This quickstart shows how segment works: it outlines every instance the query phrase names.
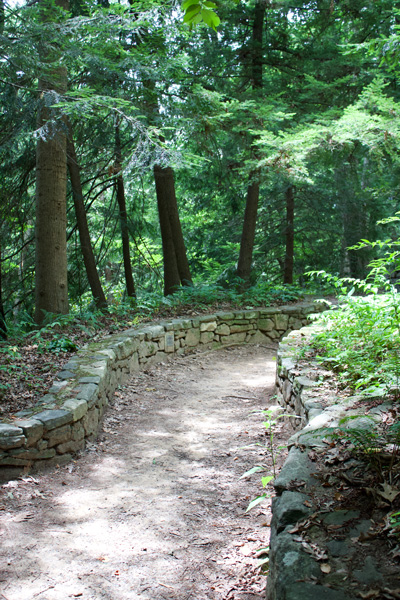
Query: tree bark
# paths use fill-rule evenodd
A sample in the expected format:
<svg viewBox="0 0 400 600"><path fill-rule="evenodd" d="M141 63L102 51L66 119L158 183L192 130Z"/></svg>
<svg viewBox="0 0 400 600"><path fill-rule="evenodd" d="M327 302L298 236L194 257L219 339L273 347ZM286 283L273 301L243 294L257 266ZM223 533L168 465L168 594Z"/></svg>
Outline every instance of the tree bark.
<svg viewBox="0 0 400 600"><path fill-rule="evenodd" d="M172 168L155 165L153 169L161 231L163 254L164 280L164 295L169 295L178 289L180 285L193 285L181 226L175 189L174 172ZM158 99L154 81L150 79L144 81L144 86L146 93L145 103L148 109L151 123L155 124L158 111ZM163 136L159 136L160 142L165 142Z"/></svg>
<svg viewBox="0 0 400 600"><path fill-rule="evenodd" d="M67 71L63 66L59 66L59 52L54 44L45 57L49 68L47 77L39 80L40 103L38 113L38 126L40 133L36 150L36 215L35 238L36 242L35 277L35 320L38 324L42 323L46 312L61 314L67 314L69 310L68 299L66 226L66 194L67 172L66 149L67 140L65 123L60 114L50 107L56 98L67 91ZM52 20L51 9L46 5L43 12L43 18L48 21ZM55 6L68 10L68 2L64 0L56 0Z"/></svg>
<svg viewBox="0 0 400 600"><path fill-rule="evenodd" d="M167 208L169 221L180 281L181 285L193 285L189 264L187 258L186 250L180 221L179 217L178 208L175 190L174 173L172 167L167 167L155 166L154 171L156 186L156 193L162 195L162 199Z"/></svg>
<svg viewBox="0 0 400 600"><path fill-rule="evenodd" d="M243 228L241 240L239 257L237 271L237 276L244 281L244 285L248 284L250 278L256 227L259 197L259 182L257 177L256 181L252 181L249 185L247 191L246 203ZM250 178L254 175L251 172Z"/></svg>
<svg viewBox="0 0 400 600"><path fill-rule="evenodd" d="M164 295L167 296L173 293L179 288L181 281L178 265L174 239L169 214L169 198L170 190L166 183L165 170L162 166L155 165L153 169L154 173L157 201L162 241L164 274Z"/></svg>
<svg viewBox="0 0 400 600"><path fill-rule="evenodd" d="M250 279L256 228L260 186L259 179L259 170L252 170L249 176L249 184L246 197L246 204L240 248L237 272L238 277L244 281L245 286L249 285ZM253 27L252 34L252 57L251 72L252 86L253 90L262 89L263 83L263 28L266 10L266 0L256 0L254 11ZM253 141L257 138L253 137Z"/></svg>
<svg viewBox="0 0 400 600"><path fill-rule="evenodd" d="M1 254L1 244L0 246L0 338L4 340L7 339L7 329L3 304L2 297L2 275Z"/></svg>
<svg viewBox="0 0 400 600"><path fill-rule="evenodd" d="M368 251L366 249L356 250L349 250L349 248L355 245L362 239L368 237L366 218L367 211L363 192L357 172L358 163L357 159L354 155L350 155L347 160L342 162L341 166L337 169L336 176L338 195L338 205L340 209L343 225L342 263L341 276L350 276L354 278L361 278L365 277L366 267L369 261Z"/></svg>
<svg viewBox="0 0 400 600"><path fill-rule="evenodd" d="M284 284L293 284L294 256L294 187L290 184L285 192L286 208L286 221L285 240L286 240L284 268Z"/></svg>
<svg viewBox="0 0 400 600"><path fill-rule="evenodd" d="M126 204L124 182L121 168L122 166L122 156L120 134L119 125L117 122L115 129L115 161L116 183L116 193L119 210L123 255L123 259L126 287L128 297L132 298L136 298L136 293L132 271L130 254L129 233L127 218Z"/></svg>
<svg viewBox="0 0 400 600"><path fill-rule="evenodd" d="M67 158L67 163L71 184L77 223L81 248L87 275L94 301L97 309L103 310L107 308L107 303L98 273L92 247L85 208L83 198L80 171L77 160L71 125L72 124L68 123Z"/></svg>

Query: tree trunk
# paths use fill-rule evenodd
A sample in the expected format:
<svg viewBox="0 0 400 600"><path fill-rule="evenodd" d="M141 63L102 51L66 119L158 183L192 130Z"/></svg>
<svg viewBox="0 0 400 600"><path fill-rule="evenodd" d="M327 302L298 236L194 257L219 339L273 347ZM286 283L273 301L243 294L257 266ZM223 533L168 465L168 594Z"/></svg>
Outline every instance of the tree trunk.
<svg viewBox="0 0 400 600"><path fill-rule="evenodd" d="M157 201L162 241L164 273L164 295L166 296L171 294L179 288L181 281L180 275L178 267L176 251L169 213L169 199L170 189L166 184L165 169L157 165L153 169L154 173Z"/></svg>
<svg viewBox="0 0 400 600"><path fill-rule="evenodd" d="M186 250L179 216L175 190L174 173L172 167L161 167L156 165L154 169L154 173L156 184L156 193L162 195L163 202L166 204L176 259L176 260L181 285L193 285L189 264L187 258Z"/></svg>
<svg viewBox="0 0 400 600"><path fill-rule="evenodd" d="M256 226L259 197L259 183L258 178L249 184L247 191L246 206L245 211L243 228L241 240L239 257L237 271L237 276L244 281L244 285L248 285L250 278L252 261ZM252 177L253 173L249 176Z"/></svg>
<svg viewBox="0 0 400 600"><path fill-rule="evenodd" d="M286 228L285 233L286 243L284 267L284 284L293 284L294 256L294 187L290 184L285 192L286 206Z"/></svg>
<svg viewBox="0 0 400 600"><path fill-rule="evenodd" d="M4 30L5 16L5 5L4 0L0 0L0 34L2 34Z"/></svg>
<svg viewBox="0 0 400 600"><path fill-rule="evenodd" d="M120 134L119 125L117 122L115 129L115 161L116 183L116 193L119 210L123 255L124 270L125 276L127 295L131 298L136 298L136 294L132 270L130 254L129 233L127 218L126 204L124 182L121 168L122 162L122 156Z"/></svg>
<svg viewBox="0 0 400 600"><path fill-rule="evenodd" d="M180 221L175 189L174 172L172 168L155 165L153 169L155 183L163 250L164 282L164 294L169 295L178 289L180 285L193 285ZM150 122L155 125L158 112L158 99L154 80L148 79L143 82L147 96L145 101L150 117ZM160 142L165 142L163 136L159 136Z"/></svg>
<svg viewBox="0 0 400 600"><path fill-rule="evenodd" d="M71 184L77 223L82 254L90 287L95 303L97 309L107 309L107 303L97 270L91 242L86 213L84 205L82 188L80 174L80 170L77 161L76 153L73 139L71 123L68 123L67 158L67 163Z"/></svg>
<svg viewBox="0 0 400 600"><path fill-rule="evenodd" d="M67 91L67 70L59 65L59 51L54 45L47 52L48 76L39 80L40 105L38 112L38 127L41 131L36 150L36 222L35 231L36 249L35 290L35 321L41 325L46 312L61 314L67 314L69 309L68 302L66 225L66 190L67 174L66 145L67 141L65 121L51 107L56 98ZM51 9L47 5L42 15L45 20L52 20ZM56 0L55 5L68 10L68 2L64 0Z"/></svg>
<svg viewBox="0 0 400 600"><path fill-rule="evenodd" d="M4 340L5 339L7 339L7 329L3 304L2 297L2 275L1 254L1 245L0 248L0 338Z"/></svg>
<svg viewBox="0 0 400 600"><path fill-rule="evenodd" d="M341 275L348 276L355 278L361 278L365 277L366 267L369 261L368 251L364 249L360 250L349 250L349 248L355 245L362 239L368 237L366 218L367 210L365 204L364 194L362 189L357 171L358 163L357 159L354 155L350 155L337 170L336 175L337 188L339 198L338 203L341 213L343 225L342 264Z"/></svg>
<svg viewBox="0 0 400 600"><path fill-rule="evenodd" d="M249 176L249 184L246 199L246 204L240 248L237 274L243 281L246 287L250 281L251 269L255 236L259 198L259 191L260 187L258 170L253 170ZM266 10L266 0L256 0L254 11L254 15L252 37L252 53L251 76L253 90L262 89L263 83L263 28ZM253 137L253 141L257 138Z"/></svg>

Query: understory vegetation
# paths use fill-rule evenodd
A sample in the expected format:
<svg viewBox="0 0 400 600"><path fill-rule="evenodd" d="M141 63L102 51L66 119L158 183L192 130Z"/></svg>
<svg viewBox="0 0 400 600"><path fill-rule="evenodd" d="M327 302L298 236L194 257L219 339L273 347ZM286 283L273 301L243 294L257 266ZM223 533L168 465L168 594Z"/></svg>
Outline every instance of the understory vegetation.
<svg viewBox="0 0 400 600"><path fill-rule="evenodd" d="M399 477L400 441L399 403L400 395L400 293L395 282L400 263L400 241L387 240L372 242L364 240L357 245L356 250L368 247L374 250L379 256L370 262L368 276L363 280L337 277L323 272L310 274L333 284L337 291L338 304L330 304L330 309L316 320L317 330L311 337L309 345L300 352L308 352L330 370L334 371L340 394L359 396L359 406L364 409L363 416L347 417L342 419L330 435L335 442L340 444L344 452L349 451L365 462L371 470L377 474L383 487L378 493L390 506L399 495L398 482ZM391 511L388 516L388 527L399 540L399 511ZM377 421L369 411L378 406L382 417ZM385 224L397 225L400 220L398 216L386 220Z"/></svg>
<svg viewBox="0 0 400 600"><path fill-rule="evenodd" d="M359 250L370 247L379 255L369 263L369 271L365 279L342 278L323 272L311 272L309 276L320 278L335 288L337 296L337 304L327 303L331 309L320 317L316 323L322 327L312 337L311 345L320 361L336 372L342 388L348 387L367 397L393 397L397 400L400 394L400 294L395 280L400 266L400 242L387 239L373 242L363 240L353 248ZM386 224L396 225L400 221L399 216L384 220Z"/></svg>

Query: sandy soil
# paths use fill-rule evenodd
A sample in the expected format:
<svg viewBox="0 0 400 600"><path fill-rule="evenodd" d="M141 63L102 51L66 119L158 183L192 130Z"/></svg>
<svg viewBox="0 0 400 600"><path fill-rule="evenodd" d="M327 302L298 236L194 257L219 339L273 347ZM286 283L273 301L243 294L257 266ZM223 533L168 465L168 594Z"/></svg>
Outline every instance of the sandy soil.
<svg viewBox="0 0 400 600"><path fill-rule="evenodd" d="M272 462L265 449L266 437L260 410L266 408L273 393L275 370L274 352L263 347L235 347L207 354L176 358L139 374L115 394L115 401L107 412L102 433L75 462L50 473L26 477L2 486L0 502L0 600L65 600L71 598L86 600L259 600L264 599L265 577L257 565L263 549L268 545L270 511L268 501L245 513L249 501L262 492L259 473L240 480L241 475L256 464ZM280 424L276 431L275 442L280 445L286 432Z"/></svg>

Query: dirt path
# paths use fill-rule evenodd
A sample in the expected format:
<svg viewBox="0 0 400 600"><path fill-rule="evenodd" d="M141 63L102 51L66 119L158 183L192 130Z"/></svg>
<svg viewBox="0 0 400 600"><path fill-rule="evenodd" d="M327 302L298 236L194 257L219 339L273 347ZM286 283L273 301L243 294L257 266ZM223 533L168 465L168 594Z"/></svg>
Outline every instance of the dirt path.
<svg viewBox="0 0 400 600"><path fill-rule="evenodd" d="M258 347L239 347L206 354L177 358L172 362L154 367L134 378L116 397L106 416L103 434L77 461L54 472L7 483L1 488L0 511L0 600L65 600L71 598L87 600L261 600L264 596L265 579L257 565L257 551L268 545L269 507L265 503L246 513L248 502L261 492L260 475L239 479L244 472L256 464L270 460L264 449L257 445L266 441L261 415L251 412L265 408L273 390L275 367L272 351ZM285 432L278 429L277 444Z"/></svg>

